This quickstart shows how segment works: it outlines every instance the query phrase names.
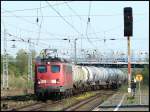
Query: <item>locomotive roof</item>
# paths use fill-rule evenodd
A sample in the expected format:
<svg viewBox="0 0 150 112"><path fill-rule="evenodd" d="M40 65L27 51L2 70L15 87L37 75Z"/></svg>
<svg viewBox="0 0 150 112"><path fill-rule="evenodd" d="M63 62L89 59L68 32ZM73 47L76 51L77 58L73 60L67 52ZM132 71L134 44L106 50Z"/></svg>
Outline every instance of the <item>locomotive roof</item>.
<svg viewBox="0 0 150 112"><path fill-rule="evenodd" d="M71 63L67 60L59 57L51 57L43 58L37 57L36 62L41 62L39 63L43 62L41 63L46 62L58 62L67 63Z"/></svg>

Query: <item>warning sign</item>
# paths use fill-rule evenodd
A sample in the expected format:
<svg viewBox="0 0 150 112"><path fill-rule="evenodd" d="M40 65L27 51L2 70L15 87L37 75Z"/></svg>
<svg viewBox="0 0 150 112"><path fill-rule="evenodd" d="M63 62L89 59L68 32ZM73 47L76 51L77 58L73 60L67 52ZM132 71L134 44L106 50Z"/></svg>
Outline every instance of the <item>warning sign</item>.
<svg viewBox="0 0 150 112"><path fill-rule="evenodd" d="M137 82L138 81L142 81L143 79L142 75L141 74L137 74L136 77Z"/></svg>

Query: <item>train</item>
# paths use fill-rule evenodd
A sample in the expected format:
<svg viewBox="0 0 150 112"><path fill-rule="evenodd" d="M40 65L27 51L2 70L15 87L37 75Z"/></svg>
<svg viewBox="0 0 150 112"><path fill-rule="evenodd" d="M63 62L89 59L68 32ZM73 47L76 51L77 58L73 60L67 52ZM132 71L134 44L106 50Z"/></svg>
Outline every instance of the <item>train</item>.
<svg viewBox="0 0 150 112"><path fill-rule="evenodd" d="M41 62L35 63L35 74L34 89L35 93L38 98L46 97L53 94L56 94L60 96L68 96L79 93L92 90L96 90L104 88L108 88L117 89L121 84L126 82L127 80L127 74L120 69L111 68L107 68L90 66L85 66L75 65L66 61L63 61L57 58L58 59L51 59L49 60L47 59L39 61Z"/></svg>

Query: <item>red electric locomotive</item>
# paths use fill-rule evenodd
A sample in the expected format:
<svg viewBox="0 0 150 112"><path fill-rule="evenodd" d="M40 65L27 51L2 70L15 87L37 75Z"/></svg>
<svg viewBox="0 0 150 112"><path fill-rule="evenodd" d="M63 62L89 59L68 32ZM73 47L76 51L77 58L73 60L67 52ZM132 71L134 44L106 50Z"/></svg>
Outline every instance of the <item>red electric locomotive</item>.
<svg viewBox="0 0 150 112"><path fill-rule="evenodd" d="M71 64L57 60L53 61L50 60L50 61L47 60L40 63L36 63L35 68L35 94L39 97L44 97L48 96L52 94L64 94L64 93L72 91L73 85L72 68Z"/></svg>

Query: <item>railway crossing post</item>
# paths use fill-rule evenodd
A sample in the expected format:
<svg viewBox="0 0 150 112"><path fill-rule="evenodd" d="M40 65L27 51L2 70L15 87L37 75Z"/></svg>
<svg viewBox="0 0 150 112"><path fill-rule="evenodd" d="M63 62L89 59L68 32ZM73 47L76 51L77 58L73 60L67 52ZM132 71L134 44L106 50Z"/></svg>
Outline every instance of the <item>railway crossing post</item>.
<svg viewBox="0 0 150 112"><path fill-rule="evenodd" d="M140 101L140 106L141 104L141 92L140 85L140 81L139 83L139 95L140 99L139 97Z"/></svg>
<svg viewBox="0 0 150 112"><path fill-rule="evenodd" d="M137 74L136 77L136 79L139 83L139 100L141 106L141 94L140 83L143 79L142 75L141 74Z"/></svg>

